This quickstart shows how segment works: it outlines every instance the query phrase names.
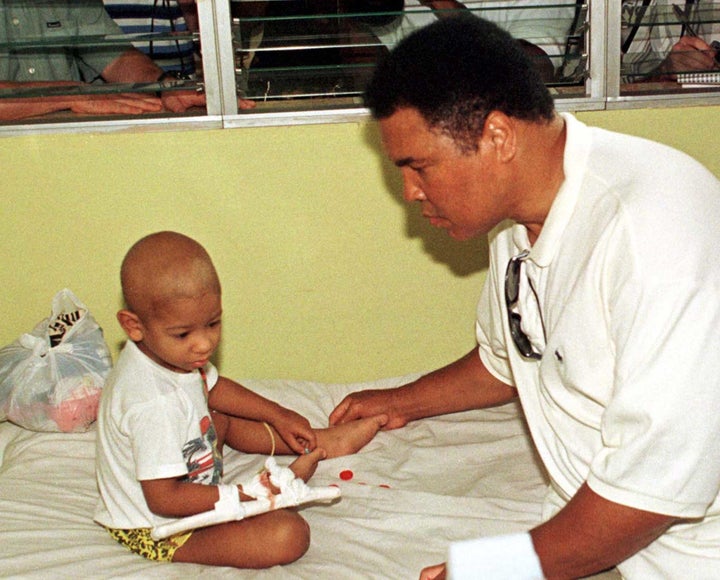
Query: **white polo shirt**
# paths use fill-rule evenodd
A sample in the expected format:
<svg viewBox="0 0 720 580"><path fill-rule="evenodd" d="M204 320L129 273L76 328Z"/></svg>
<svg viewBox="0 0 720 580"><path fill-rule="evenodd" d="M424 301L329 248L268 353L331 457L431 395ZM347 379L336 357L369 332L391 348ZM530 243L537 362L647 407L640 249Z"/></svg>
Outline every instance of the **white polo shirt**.
<svg viewBox="0 0 720 580"><path fill-rule="evenodd" d="M558 510L586 480L595 492L611 501L639 509L698 520L677 526L619 568L628 577L720 578L720 225L720 181L685 154L653 142L585 126L570 115L563 115L567 128L564 169L566 177L535 245L530 246L524 226L504 222L490 234L490 269L478 307L477 335L481 360L497 378L517 388L536 445L551 478L553 491L559 496ZM539 362L522 358L509 334L504 293L504 277L509 259L527 248L531 252L522 265L519 309L525 330L545 354ZM526 285L531 279L537 299Z"/></svg>

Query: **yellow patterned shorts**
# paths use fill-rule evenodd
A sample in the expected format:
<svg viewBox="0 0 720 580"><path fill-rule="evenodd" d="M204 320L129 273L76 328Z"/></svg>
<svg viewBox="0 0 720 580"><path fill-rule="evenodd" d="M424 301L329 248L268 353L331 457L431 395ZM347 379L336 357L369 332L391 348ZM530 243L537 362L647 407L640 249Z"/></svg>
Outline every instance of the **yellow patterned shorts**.
<svg viewBox="0 0 720 580"><path fill-rule="evenodd" d="M192 530L188 532L181 533L162 540L156 541L151 538L151 528L121 529L105 528L109 531L110 536L133 552L151 560L166 562L171 562L176 551L185 544L192 534Z"/></svg>

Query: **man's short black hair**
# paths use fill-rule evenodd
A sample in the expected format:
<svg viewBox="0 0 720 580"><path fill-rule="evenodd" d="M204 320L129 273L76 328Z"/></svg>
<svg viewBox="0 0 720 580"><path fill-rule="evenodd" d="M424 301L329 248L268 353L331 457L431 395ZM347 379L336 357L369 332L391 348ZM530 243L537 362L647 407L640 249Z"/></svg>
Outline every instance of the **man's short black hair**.
<svg viewBox="0 0 720 580"><path fill-rule="evenodd" d="M431 127L438 128L453 137L459 144L472 148L481 134L488 113L495 110L526 121L550 121L554 116L554 102L535 65L517 40L494 24L476 16L466 14L442 19L415 32L404 39L379 63L365 92L365 102L376 119L388 118L399 108L412 107L419 111Z"/></svg>

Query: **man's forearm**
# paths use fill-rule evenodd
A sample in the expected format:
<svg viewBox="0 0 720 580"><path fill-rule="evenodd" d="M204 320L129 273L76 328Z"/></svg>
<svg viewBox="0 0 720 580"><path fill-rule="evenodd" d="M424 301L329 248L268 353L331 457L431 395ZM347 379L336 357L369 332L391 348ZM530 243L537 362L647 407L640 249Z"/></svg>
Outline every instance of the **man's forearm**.
<svg viewBox="0 0 720 580"><path fill-rule="evenodd" d="M197 8L195 0L177 0L189 31L194 32L199 31L199 25L198 21Z"/></svg>
<svg viewBox="0 0 720 580"><path fill-rule="evenodd" d="M456 0L420 0L422 4L434 10L445 10L462 9L466 9L466 6L462 3Z"/></svg>
<svg viewBox="0 0 720 580"><path fill-rule="evenodd" d="M101 75L106 82L113 83L131 83L154 82L163 74L163 70L150 58L136 49L132 48L125 52L106 66Z"/></svg>
<svg viewBox="0 0 720 580"><path fill-rule="evenodd" d="M55 97L9 98L0 98L0 120L4 121L21 119L50 113L70 108L69 97L65 96ZM47 87L72 87L81 83L67 81L49 82L22 82L0 81L0 90L12 90L33 89Z"/></svg>
<svg viewBox="0 0 720 580"><path fill-rule="evenodd" d="M473 349L468 354L447 366L432 372L405 386L396 390L396 404L408 421L457 412L490 407L506 403L516 398L517 393L514 388L501 382L486 369L479 357L477 349Z"/></svg>
<svg viewBox="0 0 720 580"><path fill-rule="evenodd" d="M645 547L662 534L676 521L674 517L635 509L606 500L592 491L585 483L566 506L551 519L531 531L534 548L540 560L545 578L552 579L577 578L600 572L616 565Z"/></svg>

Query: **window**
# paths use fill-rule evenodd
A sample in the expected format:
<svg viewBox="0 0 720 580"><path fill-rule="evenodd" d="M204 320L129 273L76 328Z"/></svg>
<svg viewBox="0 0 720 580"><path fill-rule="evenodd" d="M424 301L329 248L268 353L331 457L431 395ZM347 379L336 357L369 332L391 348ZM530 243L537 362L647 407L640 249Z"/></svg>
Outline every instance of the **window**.
<svg viewBox="0 0 720 580"><path fill-rule="evenodd" d="M716 56L720 43L720 3L703 0L634 0L612 5L610 17L613 22L620 21L620 26L613 26L614 37L608 47L608 95L611 100L625 105L646 106L649 102L660 103L696 98L714 99L720 84L720 55Z"/></svg>
<svg viewBox="0 0 720 580"><path fill-rule="evenodd" d="M561 110L574 110L720 102L716 48L720 46L720 0L623 0L619 2L560 0L391 0L187 0L0 0L0 134L34 131L113 130L135 126L149 128L235 127L252 125L342 121L366 115L360 96L377 60L407 34L428 23L464 10L493 21L517 38L535 61ZM139 108L124 110L105 106L112 101ZM168 108L168 95L183 103ZM158 95L162 95L165 109L160 110Z"/></svg>

